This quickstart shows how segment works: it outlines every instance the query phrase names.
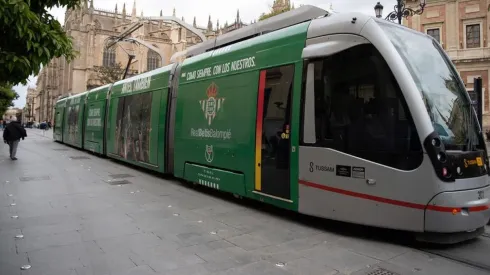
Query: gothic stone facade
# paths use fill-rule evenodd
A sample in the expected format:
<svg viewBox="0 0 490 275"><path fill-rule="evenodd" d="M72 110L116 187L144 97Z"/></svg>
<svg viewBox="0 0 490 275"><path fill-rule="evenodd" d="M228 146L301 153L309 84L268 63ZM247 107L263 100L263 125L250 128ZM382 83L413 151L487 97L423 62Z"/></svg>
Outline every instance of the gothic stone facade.
<svg viewBox="0 0 490 275"><path fill-rule="evenodd" d="M128 60L128 53L136 56L135 61L131 64L129 74L133 75L149 71L168 64L171 56L175 53L183 50L188 47L201 42L199 37L174 21L158 20L143 16L143 11L137 17L135 0L131 14L127 13L125 4L120 13L116 4L114 11L107 11L94 8L93 0L83 0L81 8L74 10L67 10L65 15L64 28L73 39L75 49L79 52L79 56L73 61L69 63L63 58L54 59L42 69L38 76L35 90L29 89L26 102L33 108L31 121L53 120L53 108L56 101L60 96L79 93L104 84L95 69L101 66L110 66L119 62L124 69ZM119 35L139 21L144 25L130 35L132 37L138 38L156 47L164 56L162 61L159 54L142 45L125 42L119 43L109 49L105 48L108 38ZM208 27L200 27L196 25L196 20L194 17L194 27L201 31L207 38L212 37L246 26L241 20L238 11L235 22L230 25L226 24L222 27L217 23L215 29L209 16ZM176 20L175 8L173 14ZM161 17L163 12L159 11Z"/></svg>

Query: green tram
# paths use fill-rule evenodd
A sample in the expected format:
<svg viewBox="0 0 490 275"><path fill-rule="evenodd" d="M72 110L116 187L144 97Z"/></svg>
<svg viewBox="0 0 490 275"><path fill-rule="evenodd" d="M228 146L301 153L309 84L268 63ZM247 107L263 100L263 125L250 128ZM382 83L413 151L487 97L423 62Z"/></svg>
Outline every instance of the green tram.
<svg viewBox="0 0 490 275"><path fill-rule="evenodd" d="M184 56L185 60L108 85L59 100L55 108L54 139L62 143L211 188L250 198L309 215L348 222L415 232L422 240L435 241L425 236L450 236L444 242L457 242L481 235L490 217L489 161L482 133L464 85L452 63L436 41L426 35L395 24L361 14L330 14L311 5L294 10L194 46L172 58Z"/></svg>

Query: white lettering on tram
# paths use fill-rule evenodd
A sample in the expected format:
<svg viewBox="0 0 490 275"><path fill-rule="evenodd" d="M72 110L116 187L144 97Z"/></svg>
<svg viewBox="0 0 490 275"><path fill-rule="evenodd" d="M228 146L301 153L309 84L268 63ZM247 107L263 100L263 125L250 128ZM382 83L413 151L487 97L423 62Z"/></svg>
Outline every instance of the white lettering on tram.
<svg viewBox="0 0 490 275"><path fill-rule="evenodd" d="M203 68L188 72L182 74L183 77L186 77L186 81L194 80L212 76L214 76L230 72L238 71L252 68L256 67L255 56L251 56L253 57L249 57L217 65L210 67Z"/></svg>
<svg viewBox="0 0 490 275"><path fill-rule="evenodd" d="M151 82L151 76L146 76L148 77L144 77L137 79L136 79L130 82L124 83L122 89L121 93L124 94L146 89L150 88Z"/></svg>
<svg viewBox="0 0 490 275"><path fill-rule="evenodd" d="M89 112L88 116L92 117L95 116L100 116L100 108L96 108L98 109L89 109Z"/></svg>
<svg viewBox="0 0 490 275"><path fill-rule="evenodd" d="M101 118L88 118L87 121L87 126L90 127L101 127L101 125L102 127Z"/></svg>
<svg viewBox="0 0 490 275"><path fill-rule="evenodd" d="M101 109L99 108L91 108L93 109L89 109L88 113L87 124L88 127L102 127L102 121L100 117L101 115Z"/></svg>
<svg viewBox="0 0 490 275"><path fill-rule="evenodd" d="M80 103L81 101L81 97L75 97L77 98L73 98L70 103L70 105L75 105Z"/></svg>

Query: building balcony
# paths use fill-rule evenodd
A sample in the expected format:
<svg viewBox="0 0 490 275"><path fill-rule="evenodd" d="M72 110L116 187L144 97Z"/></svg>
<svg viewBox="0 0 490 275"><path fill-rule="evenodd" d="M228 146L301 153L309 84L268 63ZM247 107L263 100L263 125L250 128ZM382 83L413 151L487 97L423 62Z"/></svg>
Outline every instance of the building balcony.
<svg viewBox="0 0 490 275"><path fill-rule="evenodd" d="M490 50L489 46L484 48L478 48L464 49L450 50L446 50L447 53L453 62L459 62L486 59L490 59Z"/></svg>

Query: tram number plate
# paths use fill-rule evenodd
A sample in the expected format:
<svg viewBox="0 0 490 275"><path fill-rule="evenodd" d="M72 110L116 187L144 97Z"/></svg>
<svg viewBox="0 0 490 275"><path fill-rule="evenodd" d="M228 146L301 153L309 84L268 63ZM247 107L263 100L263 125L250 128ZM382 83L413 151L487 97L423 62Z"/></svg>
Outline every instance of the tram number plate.
<svg viewBox="0 0 490 275"><path fill-rule="evenodd" d="M478 200L484 199L485 197L484 191L478 191Z"/></svg>

